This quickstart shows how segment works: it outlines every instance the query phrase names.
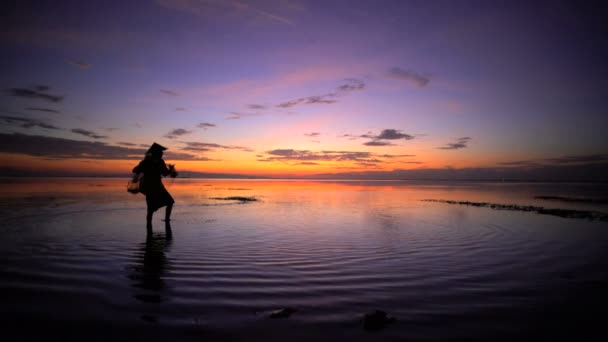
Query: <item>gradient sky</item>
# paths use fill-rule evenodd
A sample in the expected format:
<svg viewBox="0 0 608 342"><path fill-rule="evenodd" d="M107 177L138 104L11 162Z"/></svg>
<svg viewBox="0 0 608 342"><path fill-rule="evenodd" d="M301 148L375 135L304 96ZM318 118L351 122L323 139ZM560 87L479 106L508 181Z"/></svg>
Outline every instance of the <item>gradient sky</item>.
<svg viewBox="0 0 608 342"><path fill-rule="evenodd" d="M578 170L608 164L608 111L608 44L606 40L606 6L590 2L462 1L282 1L159 0L155 1L19 1L2 3L0 42L0 152L4 168L39 172L92 173L127 173L153 141L169 147L165 159L177 164L177 169L203 172L292 177L342 173L407 176L406 170L443 172L440 170L514 170L565 168Z"/></svg>

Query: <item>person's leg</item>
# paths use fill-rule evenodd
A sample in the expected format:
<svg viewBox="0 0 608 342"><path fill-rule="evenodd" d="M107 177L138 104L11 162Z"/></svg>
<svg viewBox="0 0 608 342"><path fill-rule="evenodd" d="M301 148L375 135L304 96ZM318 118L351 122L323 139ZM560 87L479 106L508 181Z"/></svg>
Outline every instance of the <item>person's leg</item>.
<svg viewBox="0 0 608 342"><path fill-rule="evenodd" d="M166 206L165 215L165 221L168 222L170 221L170 218L172 210L173 204L169 204Z"/></svg>
<svg viewBox="0 0 608 342"><path fill-rule="evenodd" d="M151 231L152 229L152 217L154 212L152 210L148 210L147 212L146 221L147 222L146 226L148 231Z"/></svg>
<svg viewBox="0 0 608 342"><path fill-rule="evenodd" d="M171 226L170 221L165 221L165 228L166 238L167 240L171 240L172 238L172 230Z"/></svg>

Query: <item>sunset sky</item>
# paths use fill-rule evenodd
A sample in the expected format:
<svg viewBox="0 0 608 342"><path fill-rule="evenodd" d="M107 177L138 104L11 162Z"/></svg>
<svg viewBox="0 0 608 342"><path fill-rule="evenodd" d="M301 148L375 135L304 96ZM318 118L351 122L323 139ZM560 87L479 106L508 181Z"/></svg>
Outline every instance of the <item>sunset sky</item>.
<svg viewBox="0 0 608 342"><path fill-rule="evenodd" d="M535 178L594 178L608 170L608 62L605 16L607 7L588 2L472 1L284 1L159 0L155 1L3 1L0 24L0 153L3 173L86 175L97 174L128 174L153 141L169 148L164 159L183 171L279 177L360 176L395 178L503 177L517 174Z"/></svg>

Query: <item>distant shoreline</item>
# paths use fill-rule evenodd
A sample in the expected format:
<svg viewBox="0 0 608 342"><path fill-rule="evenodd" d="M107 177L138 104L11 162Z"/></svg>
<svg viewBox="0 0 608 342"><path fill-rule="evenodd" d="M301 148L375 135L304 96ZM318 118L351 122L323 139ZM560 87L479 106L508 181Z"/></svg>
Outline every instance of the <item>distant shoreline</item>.
<svg viewBox="0 0 608 342"><path fill-rule="evenodd" d="M545 183L556 184L571 184L575 183L586 184L608 184L608 181L570 180L487 180L465 179L393 179L335 178L277 177L247 176L236 175L232 176L216 176L177 177L176 179L184 179L201 180L205 179L216 180L255 180L278 181L314 181L367 182L421 182L446 183L450 182L455 183L529 183L541 184ZM23 176L0 176L0 179L130 179L130 174L124 175L94 175L74 176L70 175L64 176L56 175L44 176L46 175L36 176L29 175Z"/></svg>

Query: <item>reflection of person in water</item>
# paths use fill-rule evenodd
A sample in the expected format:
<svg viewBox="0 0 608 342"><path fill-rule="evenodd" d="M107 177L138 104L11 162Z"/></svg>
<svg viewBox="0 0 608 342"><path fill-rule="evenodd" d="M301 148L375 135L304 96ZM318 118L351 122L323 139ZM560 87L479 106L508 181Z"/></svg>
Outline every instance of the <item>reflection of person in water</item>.
<svg viewBox="0 0 608 342"><path fill-rule="evenodd" d="M166 222L166 229L165 233L154 233L149 232L146 237L146 241L137 249L137 261L128 276L132 281L131 287L138 289L133 297L145 303L159 303L163 301L162 292L166 289L167 285L164 279L164 275L169 267L169 261L166 254L170 247L172 240L172 230L169 222ZM157 318L157 313L155 307L148 307L141 318L147 321L156 322Z"/></svg>
<svg viewBox="0 0 608 342"><path fill-rule="evenodd" d="M146 153L145 159L140 162L132 171L138 175L142 173L144 175L142 184L140 186L140 191L146 195L147 211L147 229L152 230L152 219L153 213L161 207L166 206L165 217L165 221L170 221L171 212L174 203L173 199L161 182L161 176L165 176L169 175L173 178L177 176L177 172L171 163L168 168L162 158L163 152L166 148L154 142Z"/></svg>

